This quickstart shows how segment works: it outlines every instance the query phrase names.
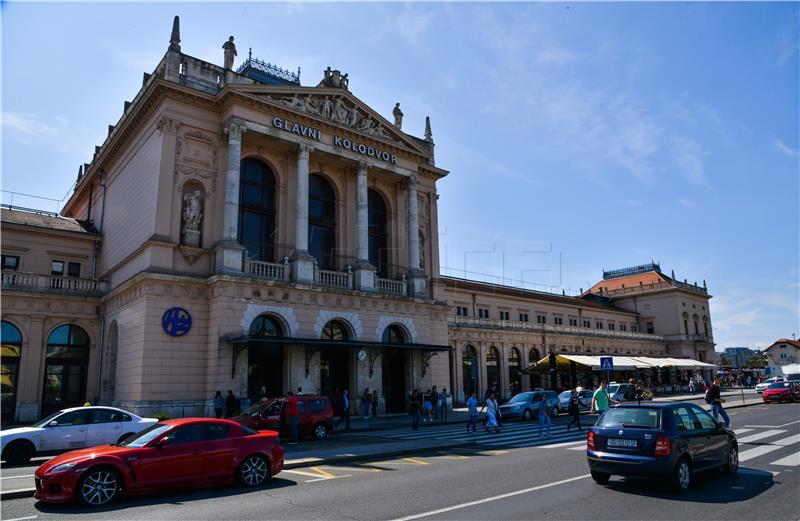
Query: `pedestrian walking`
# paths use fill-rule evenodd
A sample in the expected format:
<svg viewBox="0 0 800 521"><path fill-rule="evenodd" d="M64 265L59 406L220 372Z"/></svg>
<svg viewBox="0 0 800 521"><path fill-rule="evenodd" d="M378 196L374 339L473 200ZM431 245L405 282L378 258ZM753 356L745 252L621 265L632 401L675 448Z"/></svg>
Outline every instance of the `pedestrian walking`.
<svg viewBox="0 0 800 521"><path fill-rule="evenodd" d="M377 417L377 410L379 398L378 395L377 390L373 390L371 398L371 400L372 416Z"/></svg>
<svg viewBox="0 0 800 521"><path fill-rule="evenodd" d="M424 393L423 400L423 413L424 415L423 422L432 422L431 416L432 410L431 393L431 389L429 389Z"/></svg>
<svg viewBox="0 0 800 521"><path fill-rule="evenodd" d="M262 385L258 394L255 401L259 402L267 399L268 397L266 387Z"/></svg>
<svg viewBox="0 0 800 521"><path fill-rule="evenodd" d="M601 381L599 388L594 392L591 405L591 412L597 412L597 414L602 414L608 407L610 403L618 403L614 400L611 400L607 391L608 383L605 381Z"/></svg>
<svg viewBox="0 0 800 521"><path fill-rule="evenodd" d="M225 401L221 394L221 390L217 390L215 395L213 399L213 405L215 412L216 418L222 418L223 414L224 407Z"/></svg>
<svg viewBox="0 0 800 521"><path fill-rule="evenodd" d="M466 403L468 409L469 415L469 419L466 428L467 432L476 432L476 427L478 414L477 401L474 390L470 395Z"/></svg>
<svg viewBox="0 0 800 521"><path fill-rule="evenodd" d="M361 397L361 403L364 420L368 420L370 416L370 408L372 399L371 394L369 391L369 388L365 388L364 392Z"/></svg>
<svg viewBox="0 0 800 521"><path fill-rule="evenodd" d="M301 396L304 394L301 386L298 386L296 393L296 395Z"/></svg>
<svg viewBox="0 0 800 521"><path fill-rule="evenodd" d="M228 418L233 417L237 408L237 400L231 390L227 390L227 395L224 402L225 410L225 417Z"/></svg>
<svg viewBox="0 0 800 521"><path fill-rule="evenodd" d="M582 431L580 420L580 402L577 390L573 389L571 393L570 399L568 403L568 414L572 417L572 421L567 424L567 432L569 432L572 425L576 425L578 430L578 431Z"/></svg>
<svg viewBox="0 0 800 521"><path fill-rule="evenodd" d="M447 392L446 388L443 388L441 393L439 395L439 407L440 411L439 418L441 422L447 422L447 417L449 412L448 399L450 395Z"/></svg>
<svg viewBox="0 0 800 521"><path fill-rule="evenodd" d="M497 420L499 413L499 407L494 393L491 392L486 402L486 414L487 420L485 429L487 432L491 429L495 433L500 433L500 426Z"/></svg>
<svg viewBox="0 0 800 521"><path fill-rule="evenodd" d="M539 437L542 437L544 429L548 438L551 436L551 429L552 423L550 419L547 404L547 396L545 393L541 393L538 411Z"/></svg>
<svg viewBox="0 0 800 521"><path fill-rule="evenodd" d="M629 385L626 388L623 394L624 401L634 401L636 392L636 381L632 377L629 381Z"/></svg>
<svg viewBox="0 0 800 521"><path fill-rule="evenodd" d="M439 394L437 390L435 384L431 390L430 397L432 409L433 417L434 419L438 419L438 412Z"/></svg>
<svg viewBox="0 0 800 521"><path fill-rule="evenodd" d="M291 437L292 435L292 441L288 444L297 444L299 440L298 424L299 420L298 403L298 399L292 397L287 400L286 414L289 418Z"/></svg>
<svg viewBox="0 0 800 521"><path fill-rule="evenodd" d="M721 414L726 428L730 427L730 418L722 405L726 400L722 399L720 393L720 384L721 380L718 376L713 379L713 382L706 394L705 401L711 405L712 416L716 421Z"/></svg>
<svg viewBox="0 0 800 521"><path fill-rule="evenodd" d="M420 399L418 391L415 389L412 393L409 399L409 414L412 420L412 430L416 431L418 429L420 418Z"/></svg>
<svg viewBox="0 0 800 521"><path fill-rule="evenodd" d="M345 388L342 393L340 404L341 416L335 425L335 429L344 421L346 430L350 430L350 410L349 391Z"/></svg>

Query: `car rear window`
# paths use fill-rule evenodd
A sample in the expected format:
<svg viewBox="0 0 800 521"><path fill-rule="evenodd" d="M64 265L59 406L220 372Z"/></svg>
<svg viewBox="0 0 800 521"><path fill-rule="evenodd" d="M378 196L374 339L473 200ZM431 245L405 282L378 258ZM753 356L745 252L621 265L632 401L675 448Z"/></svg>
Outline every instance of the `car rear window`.
<svg viewBox="0 0 800 521"><path fill-rule="evenodd" d="M785 382L776 382L774 383L769 385L768 389L782 389L787 388L790 386Z"/></svg>
<svg viewBox="0 0 800 521"><path fill-rule="evenodd" d="M660 409L618 407L607 410L598 421L597 425L601 427L612 427L641 428L654 429L659 428L659 423Z"/></svg>
<svg viewBox="0 0 800 521"><path fill-rule="evenodd" d="M309 400L309 407L312 412L316 412L323 411L325 408L325 400L321 399L311 399L313 400Z"/></svg>

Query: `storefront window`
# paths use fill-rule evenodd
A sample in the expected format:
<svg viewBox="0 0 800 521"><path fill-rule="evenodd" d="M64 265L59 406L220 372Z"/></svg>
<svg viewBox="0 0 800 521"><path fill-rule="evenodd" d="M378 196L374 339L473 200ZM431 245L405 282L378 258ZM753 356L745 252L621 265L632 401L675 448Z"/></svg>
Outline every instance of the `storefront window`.
<svg viewBox="0 0 800 521"><path fill-rule="evenodd" d="M467 344L462 351L462 378L464 395L464 399L467 400L472 392L477 392L479 368L478 357L475 348Z"/></svg>
<svg viewBox="0 0 800 521"><path fill-rule="evenodd" d="M333 320L327 323L322 330L321 339L326 340L343 341L347 341L349 337L347 329L345 325L339 321Z"/></svg>
<svg viewBox="0 0 800 521"><path fill-rule="evenodd" d="M405 333L401 327L393 324L387 327L384 331L382 337L382 343L402 343L406 342L406 337Z"/></svg>
<svg viewBox="0 0 800 521"><path fill-rule="evenodd" d="M85 401L86 377L89 355L90 344L88 334L81 328L70 323L59 327L52 332L48 338L46 353L46 360L42 409L42 414L46 415L63 408L82 405Z"/></svg>
<svg viewBox="0 0 800 521"><path fill-rule="evenodd" d="M274 318L267 315L260 315L254 319L250 326L249 333L250 336L259 337L271 337L282 336L282 329L279 323Z"/></svg>
<svg viewBox="0 0 800 521"><path fill-rule="evenodd" d="M498 351L495 347L489 347L486 353L487 384L490 388L496 383L500 383L500 357Z"/></svg>
<svg viewBox="0 0 800 521"><path fill-rule="evenodd" d="M513 395L519 392L521 388L520 373L520 354L518 350L512 347L510 351L508 363L509 367L509 387L512 395Z"/></svg>
<svg viewBox="0 0 800 521"><path fill-rule="evenodd" d="M0 407L2 412L0 421L5 424L14 422L15 414L17 384L22 341L22 336L18 329L12 324L6 321L2 321L2 331L0 334L2 345L2 368L0 374L0 382L2 389L2 394Z"/></svg>

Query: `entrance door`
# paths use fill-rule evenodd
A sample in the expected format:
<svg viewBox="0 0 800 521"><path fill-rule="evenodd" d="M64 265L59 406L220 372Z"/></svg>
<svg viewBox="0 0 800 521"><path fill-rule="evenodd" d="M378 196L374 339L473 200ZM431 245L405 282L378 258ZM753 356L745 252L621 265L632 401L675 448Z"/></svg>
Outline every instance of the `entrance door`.
<svg viewBox="0 0 800 521"><path fill-rule="evenodd" d="M323 349L320 356L320 366L321 386L322 394L331 397L336 390L342 391L350 388L350 349ZM350 389L352 395L352 389Z"/></svg>
<svg viewBox="0 0 800 521"><path fill-rule="evenodd" d="M406 361L407 357L406 353L399 349L385 349L382 356L382 368L383 392L387 412L391 413L406 412L407 391L406 384Z"/></svg>
<svg viewBox="0 0 800 521"><path fill-rule="evenodd" d="M267 396L281 396L285 394L287 390L283 388L283 350L282 346L272 346L268 348L248 348L248 397L255 402L260 393L261 386L266 386Z"/></svg>

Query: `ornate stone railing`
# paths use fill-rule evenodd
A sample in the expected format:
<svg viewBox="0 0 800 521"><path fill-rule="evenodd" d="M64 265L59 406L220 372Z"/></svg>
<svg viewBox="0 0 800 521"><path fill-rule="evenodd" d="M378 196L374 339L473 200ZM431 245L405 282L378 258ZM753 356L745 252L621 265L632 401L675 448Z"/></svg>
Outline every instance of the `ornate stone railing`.
<svg viewBox="0 0 800 521"><path fill-rule="evenodd" d="M315 269L314 276L314 282L320 285L346 289L353 289L353 276L350 271L346 272L335 271L327 270Z"/></svg>
<svg viewBox="0 0 800 521"><path fill-rule="evenodd" d="M561 334L612 338L632 340L657 341L664 341L664 336L635 332L613 331L573 326L554 325L525 322L455 316L448 319L451 326L483 328L488 329L518 330L542 333Z"/></svg>
<svg viewBox="0 0 800 521"><path fill-rule="evenodd" d="M30 290L42 292L53 292L86 295L102 295L106 290L106 284L94 279L47 275L13 271L2 271L2 290Z"/></svg>
<svg viewBox="0 0 800 521"><path fill-rule="evenodd" d="M700 334L692 334L688 335L684 334L675 334L673 335L665 335L666 340L672 342L684 341L689 342L712 342L713 340L710 335Z"/></svg>
<svg viewBox="0 0 800 521"><path fill-rule="evenodd" d="M275 263L263 261L246 260L245 264L246 273L252 276L262 278L276 280L287 280L289 273L289 265L285 263Z"/></svg>
<svg viewBox="0 0 800 521"><path fill-rule="evenodd" d="M406 295L407 291L407 284L405 280L395 280L375 277L376 290L381 293L397 295Z"/></svg>
<svg viewBox="0 0 800 521"><path fill-rule="evenodd" d="M707 288L674 280L671 282L662 282L625 287L607 291L603 291L600 295L611 297L620 296L629 294L640 293L656 290L672 288L679 288L705 295L708 294Z"/></svg>

